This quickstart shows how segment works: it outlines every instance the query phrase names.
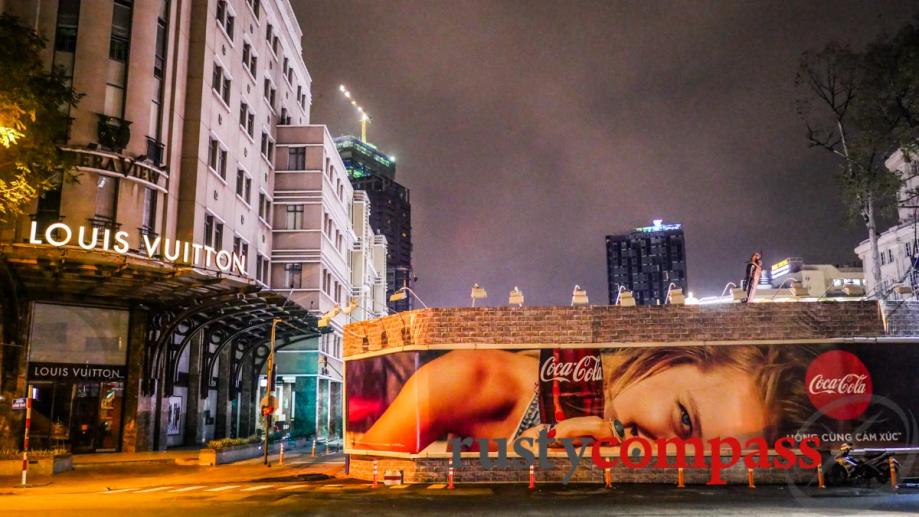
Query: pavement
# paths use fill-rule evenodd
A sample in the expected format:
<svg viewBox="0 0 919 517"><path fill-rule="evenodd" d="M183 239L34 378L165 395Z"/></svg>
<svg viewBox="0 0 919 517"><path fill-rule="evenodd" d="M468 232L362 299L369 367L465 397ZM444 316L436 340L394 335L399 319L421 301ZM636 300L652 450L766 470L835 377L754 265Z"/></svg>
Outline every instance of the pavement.
<svg viewBox="0 0 919 517"><path fill-rule="evenodd" d="M444 483L371 487L371 483L345 478L342 454L313 457L306 452L286 453L283 466L273 454L271 467L264 466L259 458L229 465L202 467L181 464L188 452L172 451L172 455L152 456L134 461L77 461L74 471L35 481L27 489L16 486L18 479L0 477L0 514L99 515L103 512L129 512L133 515L292 515L301 514L334 515L353 514L378 515L468 515L472 514L555 515L649 514L654 515L862 515L919 514L919 494L897 494L889 488L827 488L784 486L762 486L752 489L742 486L710 487L693 485L681 490L671 485L618 485L609 490L598 485L539 485L532 491L524 484L467 484L451 490Z"/></svg>

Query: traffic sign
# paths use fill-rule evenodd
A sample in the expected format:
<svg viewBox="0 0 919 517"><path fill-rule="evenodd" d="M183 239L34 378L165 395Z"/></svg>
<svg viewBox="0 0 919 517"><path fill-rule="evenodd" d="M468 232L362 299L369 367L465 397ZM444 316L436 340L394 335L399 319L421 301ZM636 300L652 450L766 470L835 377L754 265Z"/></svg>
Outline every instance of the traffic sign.
<svg viewBox="0 0 919 517"><path fill-rule="evenodd" d="M27 403L27 399L23 397L24 398L19 398L13 399L12 404L12 409L17 410L22 410L26 409Z"/></svg>

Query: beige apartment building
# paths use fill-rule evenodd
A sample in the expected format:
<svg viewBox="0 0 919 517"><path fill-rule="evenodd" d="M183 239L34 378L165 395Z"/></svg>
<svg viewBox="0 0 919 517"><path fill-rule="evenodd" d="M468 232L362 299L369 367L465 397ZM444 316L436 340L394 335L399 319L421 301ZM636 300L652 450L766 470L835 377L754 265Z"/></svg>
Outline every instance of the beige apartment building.
<svg viewBox="0 0 919 517"><path fill-rule="evenodd" d="M286 170L287 150L280 146L285 127L309 125L311 79L302 58L301 31L288 0L4 0L0 5L47 38L46 65L62 67L83 100L71 110L72 126L63 148L77 158L76 182L66 178L27 208L25 216L0 226L0 307L4 314L0 345L0 394L8 400L23 396L30 384L36 393L31 434L35 447L63 444L76 452L147 450L200 443L215 437L252 435L256 430L258 381L267 361L272 320L277 319L277 348L319 341L317 317L333 298L296 290L288 301L282 254L273 251L274 238L288 239L272 229L273 223L287 221L278 206L275 164ZM0 403L0 448L14 448L22 433L22 413ZM335 303L346 305L351 283L346 260L328 264L345 290ZM348 212L334 211L345 255L354 243ZM336 329L348 321L347 317L336 320Z"/></svg>

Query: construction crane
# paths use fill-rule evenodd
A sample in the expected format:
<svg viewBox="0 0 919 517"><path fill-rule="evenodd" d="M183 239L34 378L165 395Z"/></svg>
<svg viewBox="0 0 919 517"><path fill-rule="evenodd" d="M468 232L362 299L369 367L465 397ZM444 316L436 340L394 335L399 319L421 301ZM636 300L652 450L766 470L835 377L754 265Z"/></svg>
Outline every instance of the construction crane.
<svg viewBox="0 0 919 517"><path fill-rule="evenodd" d="M344 85L340 85L339 90L350 102L355 108L360 115L361 129L361 141L365 143L367 142L367 126L371 121L370 117L356 101L349 90Z"/></svg>

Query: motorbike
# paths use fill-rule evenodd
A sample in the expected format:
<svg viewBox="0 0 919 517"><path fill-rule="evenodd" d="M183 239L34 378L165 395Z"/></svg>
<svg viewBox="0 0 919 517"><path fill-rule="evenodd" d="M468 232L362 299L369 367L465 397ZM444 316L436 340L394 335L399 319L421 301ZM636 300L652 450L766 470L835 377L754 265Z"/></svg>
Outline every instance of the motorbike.
<svg viewBox="0 0 919 517"><path fill-rule="evenodd" d="M864 482L869 485L873 479L882 484L888 483L890 479L890 473L891 457L895 472L899 470L900 464L892 454L884 449L864 449L857 454L853 452L853 445L844 443L840 448L840 452L835 456L834 461L827 474L827 482L832 485L840 485Z"/></svg>

